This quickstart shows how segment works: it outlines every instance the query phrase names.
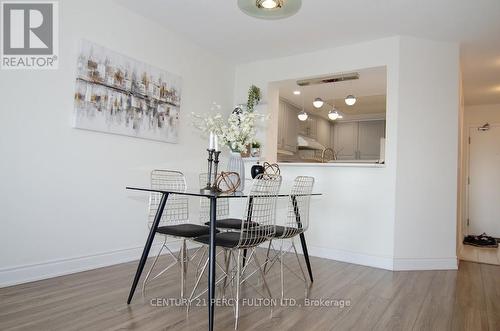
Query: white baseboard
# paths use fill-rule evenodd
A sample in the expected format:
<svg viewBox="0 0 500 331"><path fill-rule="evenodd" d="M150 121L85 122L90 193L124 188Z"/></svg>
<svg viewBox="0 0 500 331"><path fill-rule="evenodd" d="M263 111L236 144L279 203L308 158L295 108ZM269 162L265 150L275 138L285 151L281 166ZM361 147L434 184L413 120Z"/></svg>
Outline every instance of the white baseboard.
<svg viewBox="0 0 500 331"><path fill-rule="evenodd" d="M327 259L332 260L354 264L389 270L393 270L393 257L387 257L371 255L354 252L343 250L321 247L314 246L308 245L308 252L310 256L318 257ZM299 254L303 254L301 245L298 240L295 242L297 250ZM267 244L265 246L267 249Z"/></svg>
<svg viewBox="0 0 500 331"><path fill-rule="evenodd" d="M85 271L131 261L138 260L141 256L143 247L141 246L92 255L73 258L56 260L47 262L0 269L0 288L74 273ZM436 259L414 259L398 258L370 255L354 252L328 248L312 246L308 246L309 255L338 261L395 271L424 270L456 270L458 267L458 262L456 257ZM180 241L169 243L169 248L173 251L178 251L180 248ZM157 253L161 243L155 243L151 249L150 256L154 256ZM193 248L198 246L188 241L188 247ZM301 254L301 247L298 243L297 248ZM262 246L267 248L267 244Z"/></svg>
<svg viewBox="0 0 500 331"><path fill-rule="evenodd" d="M310 256L314 256L338 261L361 265L378 268L389 270L393 270L393 259L389 257L370 255L354 252L342 250L327 248L311 246L308 245L308 252Z"/></svg>
<svg viewBox="0 0 500 331"><path fill-rule="evenodd" d="M392 270L399 271L422 270L458 270L458 261L457 257L451 257L449 258L428 258L424 259L416 258L418 259L400 258L394 258L394 269Z"/></svg>
<svg viewBox="0 0 500 331"><path fill-rule="evenodd" d="M138 260L142 254L143 246L138 247L128 248L93 255L49 261L41 263L6 268L0 269L0 288L8 286L40 280L99 268L122 263ZM167 246L173 251L178 251L180 248L180 241L175 242L171 241ZM151 249L149 256L156 255L162 243L154 243ZM193 248L197 246L188 241L188 248Z"/></svg>
<svg viewBox="0 0 500 331"><path fill-rule="evenodd" d="M434 259L430 258L420 259L395 258L389 257L370 255L354 252L335 249L311 246L308 246L309 255L338 261L361 265L395 271L402 271L435 270L458 270L458 261L456 257ZM297 248L301 254L301 246L297 244Z"/></svg>

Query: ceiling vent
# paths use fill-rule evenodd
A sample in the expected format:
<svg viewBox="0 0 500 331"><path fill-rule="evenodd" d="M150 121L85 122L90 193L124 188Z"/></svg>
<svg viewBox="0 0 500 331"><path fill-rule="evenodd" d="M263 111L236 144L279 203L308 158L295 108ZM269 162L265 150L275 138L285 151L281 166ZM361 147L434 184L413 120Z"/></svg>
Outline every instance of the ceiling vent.
<svg viewBox="0 0 500 331"><path fill-rule="evenodd" d="M335 75L309 79L299 80L296 82L298 86L308 86L312 85L325 84L339 82L359 79L359 74L358 72L354 72L352 73Z"/></svg>

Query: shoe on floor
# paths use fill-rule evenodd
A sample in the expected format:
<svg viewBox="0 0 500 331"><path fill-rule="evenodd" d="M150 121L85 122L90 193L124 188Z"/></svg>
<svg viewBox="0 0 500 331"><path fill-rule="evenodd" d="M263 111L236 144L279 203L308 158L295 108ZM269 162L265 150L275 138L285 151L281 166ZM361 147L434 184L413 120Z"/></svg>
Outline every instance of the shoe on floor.
<svg viewBox="0 0 500 331"><path fill-rule="evenodd" d="M472 235L470 235L466 236L463 241L464 244L478 247L493 248L497 248L498 244L497 239L486 235L486 233L484 233L478 236Z"/></svg>

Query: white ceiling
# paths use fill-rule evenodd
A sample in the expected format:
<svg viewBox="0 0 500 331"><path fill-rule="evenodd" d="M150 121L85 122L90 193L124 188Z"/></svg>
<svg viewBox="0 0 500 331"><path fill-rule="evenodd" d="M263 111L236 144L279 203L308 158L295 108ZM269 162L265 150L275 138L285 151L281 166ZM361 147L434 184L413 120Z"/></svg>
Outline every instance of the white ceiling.
<svg viewBox="0 0 500 331"><path fill-rule="evenodd" d="M155 20L169 29L177 32L203 47L235 63L239 63L268 58L295 54L396 35L406 35L442 41L461 42L462 62L466 103L471 104L500 102L500 0L303 0L303 5L298 14L284 20L268 21L252 18L239 11L235 0L115 0L119 3L142 15Z"/></svg>

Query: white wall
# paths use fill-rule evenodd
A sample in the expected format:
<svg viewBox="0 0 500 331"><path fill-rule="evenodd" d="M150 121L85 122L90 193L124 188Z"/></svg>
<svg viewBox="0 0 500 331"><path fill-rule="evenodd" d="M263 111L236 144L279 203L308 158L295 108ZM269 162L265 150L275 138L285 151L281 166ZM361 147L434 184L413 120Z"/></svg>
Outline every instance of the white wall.
<svg viewBox="0 0 500 331"><path fill-rule="evenodd" d="M236 68L235 102L243 101L248 84L255 84L263 89L267 111L272 113L264 148L269 159L273 159L276 130L276 93L272 83L277 81L329 74L385 65L387 69L387 102L386 163L383 167L349 166L299 165L281 164L285 183L298 175L310 175L316 177L316 191L324 193L323 197L314 199L310 227L307 238L312 255L390 269L453 269L457 267L455 252L458 142L458 48L456 44L437 43L405 37L394 37L349 46L241 65Z"/></svg>
<svg viewBox="0 0 500 331"><path fill-rule="evenodd" d="M255 84L263 90L263 112L277 110L278 93L272 87L269 91L269 84L277 81L344 72L370 67L387 66L387 162L383 167L324 167L308 164L299 167L285 164L281 165L284 182L289 182L297 175L310 175L316 177L316 191L324 193L323 197L314 199L311 214L311 222L307 237L310 254L339 260L392 269L394 216L395 207L397 110L398 100L398 64L399 38L393 37L349 46L241 65L236 68L235 103L245 100L247 87L251 84ZM270 141L264 142L264 148L268 156L275 155L275 142L277 113L271 115L269 133Z"/></svg>
<svg viewBox="0 0 500 331"><path fill-rule="evenodd" d="M412 38L402 37L400 43L399 98L398 117L396 211L394 256L396 269L428 268L434 262L439 266L456 267L456 239L458 158L459 114L459 52L457 44L435 42Z"/></svg>
<svg viewBox="0 0 500 331"><path fill-rule="evenodd" d="M124 186L132 184L148 184L148 172L155 167L181 169L193 178L205 165L205 143L191 127L189 113L208 111L211 101L218 101L226 110L232 105L234 70L222 60L191 43L111 1L84 1L60 2L60 69L55 71L1 71L0 76L0 184L0 286L139 258L147 234L145 209L147 198L145 194L126 191ZM169 144L115 135L72 129L71 122L78 42L82 37L119 52L183 76L183 88L179 144Z"/></svg>

